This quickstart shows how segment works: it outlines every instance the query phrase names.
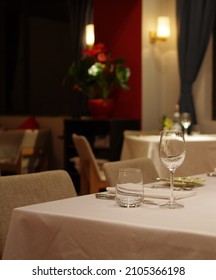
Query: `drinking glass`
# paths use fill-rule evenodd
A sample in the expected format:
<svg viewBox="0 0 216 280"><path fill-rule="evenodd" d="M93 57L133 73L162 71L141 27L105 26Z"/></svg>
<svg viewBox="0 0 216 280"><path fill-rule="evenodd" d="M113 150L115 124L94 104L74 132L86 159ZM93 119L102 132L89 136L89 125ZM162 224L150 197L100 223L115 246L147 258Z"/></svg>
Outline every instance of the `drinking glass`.
<svg viewBox="0 0 216 280"><path fill-rule="evenodd" d="M143 201L144 197L144 189L142 173L140 169L132 168L122 168L124 169L119 169L118 174L116 188L115 196L116 204L121 207L131 208L138 207L140 206Z"/></svg>
<svg viewBox="0 0 216 280"><path fill-rule="evenodd" d="M184 113L181 113L181 123L184 129L185 136L186 135L188 135L188 128L191 124L191 118L190 113L186 112L182 112Z"/></svg>
<svg viewBox="0 0 216 280"><path fill-rule="evenodd" d="M166 208L174 209L183 207L183 205L182 204L178 204L175 200L174 193L173 194L174 186L173 182L174 180L174 174L176 170L183 162L185 158L186 150L184 136L183 132L175 130L168 130L166 131L162 131L160 135L159 154L160 159L161 161L164 165L170 172L170 198L168 202L164 204L161 205L161 207Z"/></svg>

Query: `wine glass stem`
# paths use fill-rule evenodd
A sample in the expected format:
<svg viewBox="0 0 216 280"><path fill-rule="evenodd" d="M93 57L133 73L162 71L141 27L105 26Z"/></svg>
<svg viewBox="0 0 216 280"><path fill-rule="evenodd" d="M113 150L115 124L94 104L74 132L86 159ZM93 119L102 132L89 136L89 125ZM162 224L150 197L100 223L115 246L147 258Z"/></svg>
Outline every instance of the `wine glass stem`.
<svg viewBox="0 0 216 280"><path fill-rule="evenodd" d="M187 135L188 135L188 129L186 128L184 128L184 134Z"/></svg>
<svg viewBox="0 0 216 280"><path fill-rule="evenodd" d="M170 192L171 190L170 199L170 204L173 205L175 204L174 192L173 194L174 190L174 174L175 170L170 170Z"/></svg>

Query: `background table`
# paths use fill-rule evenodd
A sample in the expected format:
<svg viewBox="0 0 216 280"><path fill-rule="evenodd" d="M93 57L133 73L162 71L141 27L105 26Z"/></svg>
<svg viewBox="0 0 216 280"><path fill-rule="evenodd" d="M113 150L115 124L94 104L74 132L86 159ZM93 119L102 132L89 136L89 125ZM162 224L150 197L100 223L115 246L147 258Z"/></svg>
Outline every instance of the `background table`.
<svg viewBox="0 0 216 280"><path fill-rule="evenodd" d="M3 258L8 259L127 259L216 259L216 205L215 201L216 195L216 177L203 176L206 180L206 186L196 188L197 195L180 200L185 206L181 209L163 209L156 205L143 204L140 208L129 209L117 207L115 201L95 199L94 194L46 203L18 208L13 211L11 223Z"/></svg>
<svg viewBox="0 0 216 280"><path fill-rule="evenodd" d="M213 171L216 166L216 134L204 135L200 135L188 136L185 137L186 145L186 155L185 160L182 165L176 171L176 175L181 176L189 176L199 174L206 172ZM140 157L147 157L152 159L155 166L158 172L161 177L167 177L169 174L167 170L163 165L160 160L159 155L159 142L160 138L159 135L142 135L138 136L130 135L126 135L124 139L121 157L122 161L123 160Z"/></svg>

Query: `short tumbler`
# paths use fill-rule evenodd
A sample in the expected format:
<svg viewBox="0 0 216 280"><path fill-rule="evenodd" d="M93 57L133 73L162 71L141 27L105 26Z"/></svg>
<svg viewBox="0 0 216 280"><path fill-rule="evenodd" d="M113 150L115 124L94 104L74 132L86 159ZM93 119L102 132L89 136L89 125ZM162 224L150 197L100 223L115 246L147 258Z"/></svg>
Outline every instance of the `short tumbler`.
<svg viewBox="0 0 216 280"><path fill-rule="evenodd" d="M144 197L144 189L142 173L140 169L130 168L125 168L123 169L119 169L118 174L116 187L115 198L117 205L121 207L132 208L140 206L143 201Z"/></svg>

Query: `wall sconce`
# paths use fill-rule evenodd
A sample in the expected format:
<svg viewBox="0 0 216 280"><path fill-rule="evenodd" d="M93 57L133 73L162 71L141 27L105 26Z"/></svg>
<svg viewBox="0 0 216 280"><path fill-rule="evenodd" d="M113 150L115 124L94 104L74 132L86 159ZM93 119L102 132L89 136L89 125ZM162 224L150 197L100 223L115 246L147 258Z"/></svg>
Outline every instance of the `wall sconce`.
<svg viewBox="0 0 216 280"><path fill-rule="evenodd" d="M95 41L94 28L94 24L90 24L86 25L86 30L85 28L86 36L86 45L90 47L92 47L93 46Z"/></svg>
<svg viewBox="0 0 216 280"><path fill-rule="evenodd" d="M150 32L150 41L151 43L155 43L156 40L166 41L170 36L170 21L169 17L158 17L157 22L157 32L151 31Z"/></svg>

